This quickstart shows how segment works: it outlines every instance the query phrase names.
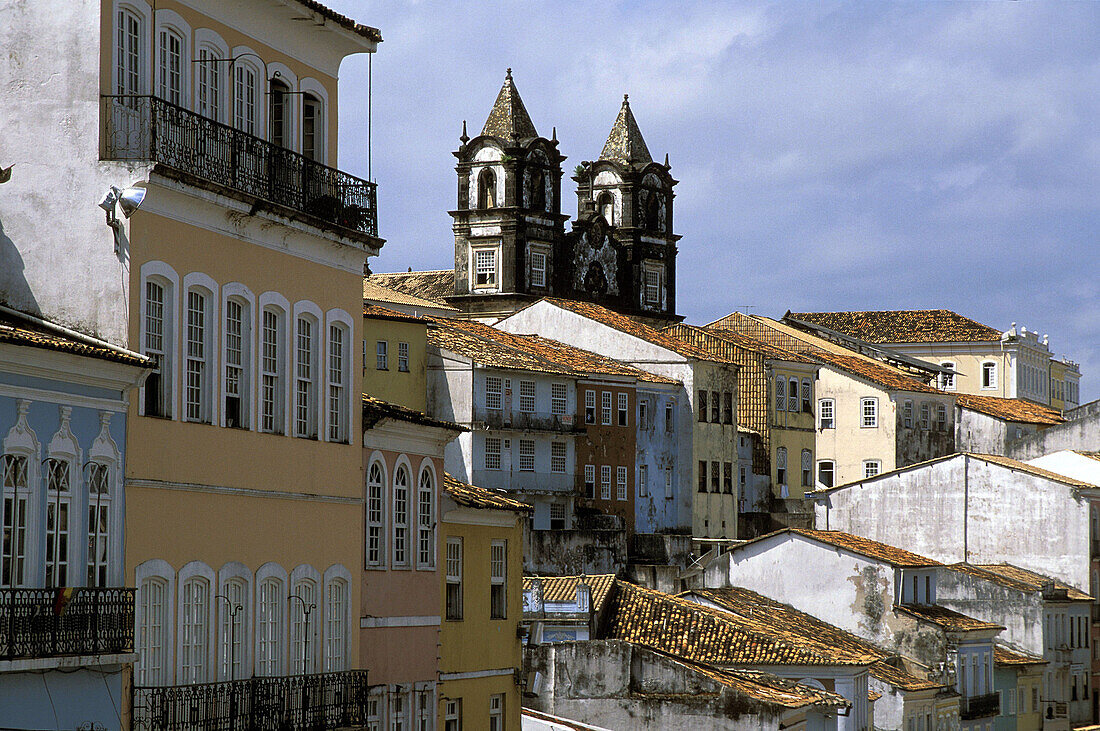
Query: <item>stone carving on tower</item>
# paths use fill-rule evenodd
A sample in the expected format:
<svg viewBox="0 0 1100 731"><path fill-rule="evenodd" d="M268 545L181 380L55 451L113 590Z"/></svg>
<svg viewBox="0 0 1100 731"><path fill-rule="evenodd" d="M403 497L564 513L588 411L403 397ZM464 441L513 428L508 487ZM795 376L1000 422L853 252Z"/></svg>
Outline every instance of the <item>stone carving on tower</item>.
<svg viewBox="0 0 1100 731"><path fill-rule="evenodd" d="M454 152L458 179L457 208L451 212L455 239L454 292L450 302L474 317L490 317L507 314L543 296L558 294L565 219L560 211L561 165L565 159L559 152L555 133L550 140L539 135L518 93L509 68L502 88L479 136L469 139L464 121L460 148Z"/></svg>

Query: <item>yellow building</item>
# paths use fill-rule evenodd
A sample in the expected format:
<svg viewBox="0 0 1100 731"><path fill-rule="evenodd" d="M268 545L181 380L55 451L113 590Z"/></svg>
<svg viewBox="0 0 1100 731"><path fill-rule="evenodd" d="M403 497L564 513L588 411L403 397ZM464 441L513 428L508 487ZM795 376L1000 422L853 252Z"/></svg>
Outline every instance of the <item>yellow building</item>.
<svg viewBox="0 0 1100 731"><path fill-rule="evenodd" d="M398 404L422 412L426 411L426 354L427 320L377 305L365 304L363 311L363 354L362 387L364 393L386 402Z"/></svg>
<svg viewBox="0 0 1100 731"><path fill-rule="evenodd" d="M1048 663L1043 658L1012 650L1000 645L995 645L994 652L996 691L1000 697L1001 715L994 721L994 731L1038 731L1044 727L1043 708L1048 704L1042 688L1043 670Z"/></svg>
<svg viewBox="0 0 1100 731"><path fill-rule="evenodd" d="M518 682L522 663L519 627L523 617L522 596L523 526L532 508L494 491L463 483L446 474L441 499L443 562L442 580L443 588L440 670L440 708L438 728L444 731L483 729L494 731L520 728L521 697Z"/></svg>

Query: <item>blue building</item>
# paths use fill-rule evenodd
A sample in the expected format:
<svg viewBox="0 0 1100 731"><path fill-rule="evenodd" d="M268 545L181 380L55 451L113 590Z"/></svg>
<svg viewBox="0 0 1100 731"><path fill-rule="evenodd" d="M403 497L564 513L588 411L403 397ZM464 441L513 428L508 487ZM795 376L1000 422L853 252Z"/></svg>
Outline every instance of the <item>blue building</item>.
<svg viewBox="0 0 1100 731"><path fill-rule="evenodd" d="M134 590L122 587L125 499L122 490L128 393L149 373L147 358L0 306L0 594L0 727L19 729L66 728L118 729L123 723L123 668L133 663Z"/></svg>

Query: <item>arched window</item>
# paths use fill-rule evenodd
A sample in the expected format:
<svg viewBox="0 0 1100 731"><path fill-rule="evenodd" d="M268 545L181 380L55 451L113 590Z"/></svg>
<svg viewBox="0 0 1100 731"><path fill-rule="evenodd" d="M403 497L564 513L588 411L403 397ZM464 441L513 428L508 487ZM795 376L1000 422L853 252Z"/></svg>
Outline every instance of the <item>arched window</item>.
<svg viewBox="0 0 1100 731"><path fill-rule="evenodd" d="M372 461L368 471L366 503L366 566L371 567L382 566L385 554L384 545L384 522L383 511L384 501L383 497L384 473L382 465L379 461Z"/></svg>
<svg viewBox="0 0 1100 731"><path fill-rule="evenodd" d="M249 585L245 577L236 576L223 581L221 593L224 598L219 600L220 619L219 624L219 680L239 679L248 677L247 666L247 619L251 610Z"/></svg>
<svg viewBox="0 0 1100 731"><path fill-rule="evenodd" d="M50 457L45 462L47 495L46 587L69 587L70 521L72 466L69 460Z"/></svg>
<svg viewBox="0 0 1100 731"><path fill-rule="evenodd" d="M256 674L260 676L277 676L282 674L284 650L283 638L285 633L285 608L288 602L284 582L276 577L270 576L261 580L258 585Z"/></svg>
<svg viewBox="0 0 1100 731"><path fill-rule="evenodd" d="M201 576L193 576L182 583L180 590L180 673L179 682L183 684L203 683L209 681L210 663L210 628L209 623L211 595L209 579Z"/></svg>
<svg viewBox="0 0 1100 731"><path fill-rule="evenodd" d="M223 115L221 97L224 84L223 79L223 60L220 56L219 52L209 47L203 47L198 50L197 67L198 80L197 91L197 99L198 113L203 116L216 121L222 121Z"/></svg>
<svg viewBox="0 0 1100 731"><path fill-rule="evenodd" d="M784 446L776 449L776 469L777 475L776 482L785 490L787 483L787 450Z"/></svg>
<svg viewBox="0 0 1100 731"><path fill-rule="evenodd" d="M168 684L171 676L168 663L169 631L171 619L170 603L171 599L170 585L164 577L152 576L139 582L137 597L137 647L139 658L136 667L136 683L145 686L160 686Z"/></svg>
<svg viewBox="0 0 1100 731"><path fill-rule="evenodd" d="M288 147L288 128L287 111L289 87L280 80L272 80L270 84L269 97L269 122L271 133L271 143L281 147Z"/></svg>
<svg viewBox="0 0 1100 731"><path fill-rule="evenodd" d="M110 465L93 461L87 467L88 482L87 486L88 524L87 587L108 587L110 548L111 498L110 486L112 477Z"/></svg>
<svg viewBox="0 0 1100 731"><path fill-rule="evenodd" d="M260 405L260 431L281 434L284 428L285 380L286 347L285 338L285 313L277 308L268 306L263 309L261 327L261 382Z"/></svg>
<svg viewBox="0 0 1100 731"><path fill-rule="evenodd" d="M249 303L236 296L225 301L224 365L224 419L227 427L248 429L250 420L249 416L252 331L251 326L251 308Z"/></svg>
<svg viewBox="0 0 1100 731"><path fill-rule="evenodd" d="M288 610L290 619L291 653L290 673L295 675L316 673L315 659L318 649L317 637L318 633L318 624L321 620L321 612L316 611L320 605L318 598L316 580L303 578L295 582L288 600Z"/></svg>
<svg viewBox="0 0 1100 731"><path fill-rule="evenodd" d="M145 416L171 417L172 345L174 341L173 287L167 281L159 279L149 279L145 281L143 309L143 353L155 362L154 370L147 378L143 387L144 394L143 403Z"/></svg>
<svg viewBox="0 0 1100 731"><path fill-rule="evenodd" d="M3 523L2 564L0 564L0 587L10 588L23 586L26 580L25 573L27 538L28 512L30 493L29 472L29 461L27 455L3 454L0 458L0 485L3 491L2 514Z"/></svg>
<svg viewBox="0 0 1100 731"><path fill-rule="evenodd" d="M243 61L236 63L235 70L234 116L236 128L250 135L256 135L257 129L256 103L257 99L257 83L258 73L248 62Z"/></svg>
<svg viewBox="0 0 1100 731"><path fill-rule="evenodd" d="M646 197L644 201L644 212L645 228L651 231L658 231L662 230L662 223L660 219L659 193L654 192L650 192Z"/></svg>
<svg viewBox="0 0 1100 731"><path fill-rule="evenodd" d="M435 498L433 474L426 466L421 472L419 481L418 516L418 568L435 568L435 548L434 503Z"/></svg>
<svg viewBox="0 0 1100 731"><path fill-rule="evenodd" d="M317 382L317 321L310 317L304 315L297 317L296 332L295 417L295 436L315 439L317 435L317 411L316 404Z"/></svg>
<svg viewBox="0 0 1100 731"><path fill-rule="evenodd" d="M993 361L984 361L981 365L981 389L993 389L997 388L997 363Z"/></svg>
<svg viewBox="0 0 1100 731"><path fill-rule="evenodd" d="M349 586L348 581L342 578L336 578L326 582L326 596L324 612L325 629L324 672L336 672L348 669L347 647L348 635Z"/></svg>
<svg viewBox="0 0 1100 731"><path fill-rule="evenodd" d="M409 479L408 468L404 465L399 465L395 472L393 491L393 559L394 565L405 566L409 564L408 547L408 519Z"/></svg>
<svg viewBox="0 0 1100 731"><path fill-rule="evenodd" d="M185 366L184 401L184 413L186 420L201 423L211 423L211 415L212 409L210 368L212 352L211 348L213 325L211 316L212 294L201 287L188 288L186 302Z"/></svg>
<svg viewBox="0 0 1100 731"><path fill-rule="evenodd" d="M609 192L602 192L597 199L597 208L598 212L606 221L610 225L615 225L614 212L614 196Z"/></svg>
<svg viewBox="0 0 1100 731"><path fill-rule="evenodd" d="M540 167L534 167L529 171L530 179L530 194L529 207L531 210L542 211L547 208L546 183L546 175L544 170Z"/></svg>
<svg viewBox="0 0 1100 731"><path fill-rule="evenodd" d="M123 95L138 95L144 93L145 85L142 78L145 67L145 26L143 20L129 8L118 9L116 16L116 76L115 80L116 94Z"/></svg>
<svg viewBox="0 0 1100 731"><path fill-rule="evenodd" d="M302 148L303 155L309 159L319 162L324 162L325 158L324 149L325 144L323 102L312 94L303 94Z"/></svg>
<svg viewBox="0 0 1100 731"><path fill-rule="evenodd" d="M478 176L478 183L477 208L482 209L488 209L496 207L495 199L496 189L496 179L492 169L487 167L482 169Z"/></svg>
<svg viewBox="0 0 1100 731"><path fill-rule="evenodd" d="M346 442L348 438L348 422L346 388L348 376L348 357L345 346L350 342L347 325L339 323L329 325L328 363L328 440L335 442Z"/></svg>
<svg viewBox="0 0 1100 731"><path fill-rule="evenodd" d="M181 105L183 101L185 53L185 41L179 33L171 29L165 28L160 30L157 52L158 83L157 92L159 97L175 105Z"/></svg>

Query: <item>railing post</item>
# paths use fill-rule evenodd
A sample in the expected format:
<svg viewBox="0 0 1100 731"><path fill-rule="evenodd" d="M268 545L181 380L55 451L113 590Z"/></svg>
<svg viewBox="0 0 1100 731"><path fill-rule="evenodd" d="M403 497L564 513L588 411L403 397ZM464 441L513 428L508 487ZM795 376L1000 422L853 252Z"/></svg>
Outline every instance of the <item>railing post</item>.
<svg viewBox="0 0 1100 731"><path fill-rule="evenodd" d="M101 646L99 627L99 613L100 596L102 591L96 588L90 588L87 590L92 592L92 625L91 629L92 641L92 650L93 654L99 654Z"/></svg>

